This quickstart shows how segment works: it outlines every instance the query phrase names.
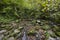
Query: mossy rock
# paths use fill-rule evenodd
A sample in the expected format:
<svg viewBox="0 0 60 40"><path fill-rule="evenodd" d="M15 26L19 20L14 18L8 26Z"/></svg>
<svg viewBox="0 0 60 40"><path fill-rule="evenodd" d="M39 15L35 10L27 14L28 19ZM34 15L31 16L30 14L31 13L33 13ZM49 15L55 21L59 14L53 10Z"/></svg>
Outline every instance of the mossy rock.
<svg viewBox="0 0 60 40"><path fill-rule="evenodd" d="M33 20L32 23L34 25L36 25L36 20Z"/></svg>
<svg viewBox="0 0 60 40"><path fill-rule="evenodd" d="M55 32L56 35L60 37L60 32Z"/></svg>
<svg viewBox="0 0 60 40"><path fill-rule="evenodd" d="M54 38L57 37L55 33L56 32L54 32L51 30L46 31L50 34L50 36Z"/></svg>
<svg viewBox="0 0 60 40"><path fill-rule="evenodd" d="M56 26L52 29L55 31L60 31L60 27Z"/></svg>
<svg viewBox="0 0 60 40"><path fill-rule="evenodd" d="M36 33L36 31L34 30L30 30L28 33L28 35L33 35L33 37Z"/></svg>
<svg viewBox="0 0 60 40"><path fill-rule="evenodd" d="M54 33L49 35L54 38L58 36Z"/></svg>
<svg viewBox="0 0 60 40"><path fill-rule="evenodd" d="M17 23L20 21L18 20L14 21Z"/></svg>
<svg viewBox="0 0 60 40"><path fill-rule="evenodd" d="M45 30L49 30L51 27L48 25L43 25L41 28Z"/></svg>
<svg viewBox="0 0 60 40"><path fill-rule="evenodd" d="M16 23L18 23L22 20L20 19L15 20Z"/></svg>
<svg viewBox="0 0 60 40"><path fill-rule="evenodd" d="M20 27L17 29L21 30L25 28L24 27Z"/></svg>
<svg viewBox="0 0 60 40"><path fill-rule="evenodd" d="M35 30L39 30L40 28L40 26L36 26L35 29Z"/></svg>

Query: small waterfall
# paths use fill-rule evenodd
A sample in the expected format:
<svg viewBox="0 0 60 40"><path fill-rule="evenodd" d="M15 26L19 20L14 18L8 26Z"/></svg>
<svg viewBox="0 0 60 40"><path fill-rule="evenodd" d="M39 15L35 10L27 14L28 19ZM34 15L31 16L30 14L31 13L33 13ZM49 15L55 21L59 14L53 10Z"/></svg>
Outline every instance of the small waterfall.
<svg viewBox="0 0 60 40"><path fill-rule="evenodd" d="M23 37L22 37L22 40L28 40L28 38L27 38L27 28L25 26L23 30ZM25 25L26 26L26 25Z"/></svg>
<svg viewBox="0 0 60 40"><path fill-rule="evenodd" d="M22 40L27 40L26 32L24 32L23 35Z"/></svg>

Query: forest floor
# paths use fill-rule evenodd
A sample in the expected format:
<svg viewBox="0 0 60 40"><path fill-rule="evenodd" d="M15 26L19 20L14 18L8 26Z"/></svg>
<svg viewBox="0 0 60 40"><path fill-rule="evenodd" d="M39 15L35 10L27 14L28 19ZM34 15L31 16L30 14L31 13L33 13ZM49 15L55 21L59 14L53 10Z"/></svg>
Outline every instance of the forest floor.
<svg viewBox="0 0 60 40"><path fill-rule="evenodd" d="M44 20L33 20L35 21L27 20L21 20L23 21L15 20L17 21L13 21L9 23L0 23L0 40L60 40L59 34L55 33L57 28L58 29L59 29L55 23L54 25L53 22ZM53 24L53 26L51 25ZM50 23L51 23L51 24L50 25ZM57 35L58 35L58 36L57 37Z"/></svg>

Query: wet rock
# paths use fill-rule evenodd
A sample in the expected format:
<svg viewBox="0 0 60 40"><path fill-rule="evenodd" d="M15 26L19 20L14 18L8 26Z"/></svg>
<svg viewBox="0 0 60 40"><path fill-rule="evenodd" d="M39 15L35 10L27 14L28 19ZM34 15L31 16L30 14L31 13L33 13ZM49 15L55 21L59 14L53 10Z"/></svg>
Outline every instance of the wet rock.
<svg viewBox="0 0 60 40"><path fill-rule="evenodd" d="M15 40L14 37L10 37L10 38L7 39L9 40Z"/></svg>
<svg viewBox="0 0 60 40"><path fill-rule="evenodd" d="M0 33L0 40L2 40L4 36L5 35L1 35Z"/></svg>
<svg viewBox="0 0 60 40"><path fill-rule="evenodd" d="M1 30L0 33L1 34L7 31L5 30Z"/></svg>
<svg viewBox="0 0 60 40"><path fill-rule="evenodd" d="M56 38L49 37L48 40L56 40Z"/></svg>
<svg viewBox="0 0 60 40"><path fill-rule="evenodd" d="M55 38L58 40L60 40L60 37Z"/></svg>
<svg viewBox="0 0 60 40"><path fill-rule="evenodd" d="M51 30L46 31L49 33L51 37L56 37L55 33Z"/></svg>

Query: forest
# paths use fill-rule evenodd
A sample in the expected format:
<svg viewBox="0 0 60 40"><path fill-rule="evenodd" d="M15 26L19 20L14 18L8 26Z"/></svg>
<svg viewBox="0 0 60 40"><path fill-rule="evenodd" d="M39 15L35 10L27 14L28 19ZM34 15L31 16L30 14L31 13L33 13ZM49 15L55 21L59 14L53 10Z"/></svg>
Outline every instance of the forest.
<svg viewBox="0 0 60 40"><path fill-rule="evenodd" d="M0 0L0 40L60 40L60 0Z"/></svg>

